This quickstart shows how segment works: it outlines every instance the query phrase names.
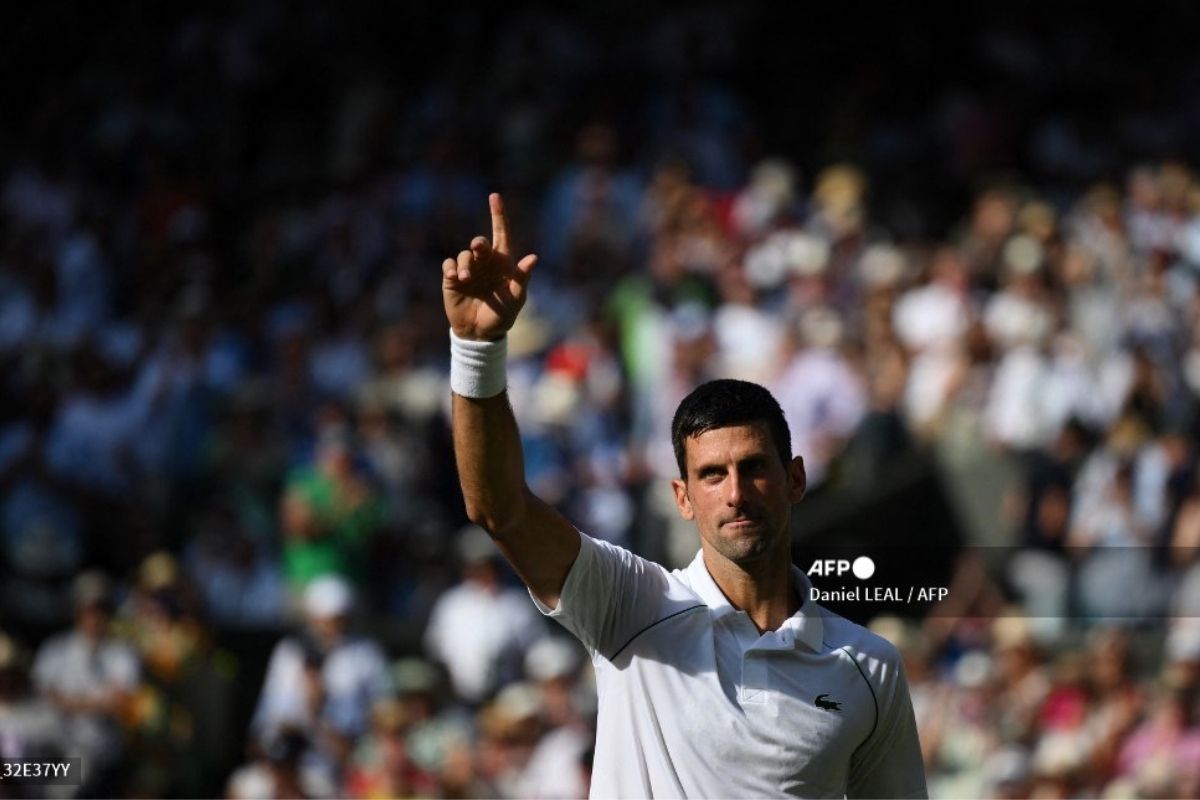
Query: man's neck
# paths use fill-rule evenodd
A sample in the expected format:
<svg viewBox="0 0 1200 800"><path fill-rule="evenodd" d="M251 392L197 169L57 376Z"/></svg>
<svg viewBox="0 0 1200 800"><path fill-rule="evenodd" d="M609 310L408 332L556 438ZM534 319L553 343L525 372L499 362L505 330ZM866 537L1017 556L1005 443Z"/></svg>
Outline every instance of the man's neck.
<svg viewBox="0 0 1200 800"><path fill-rule="evenodd" d="M746 613L761 632L778 629L786 619L796 613L802 602L796 592L791 573L791 562L786 558L775 558L764 561L760 568L751 571L728 560L708 548L704 548L704 563L715 583L733 607Z"/></svg>

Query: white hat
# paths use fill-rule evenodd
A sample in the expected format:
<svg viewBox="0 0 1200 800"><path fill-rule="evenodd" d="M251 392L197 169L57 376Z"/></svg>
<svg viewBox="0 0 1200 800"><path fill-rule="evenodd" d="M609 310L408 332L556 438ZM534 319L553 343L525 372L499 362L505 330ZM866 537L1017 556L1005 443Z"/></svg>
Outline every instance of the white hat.
<svg viewBox="0 0 1200 800"><path fill-rule="evenodd" d="M335 575L326 575L316 579L309 584L304 593L304 608L309 617L326 618L345 615L353 605L353 590L343 578Z"/></svg>

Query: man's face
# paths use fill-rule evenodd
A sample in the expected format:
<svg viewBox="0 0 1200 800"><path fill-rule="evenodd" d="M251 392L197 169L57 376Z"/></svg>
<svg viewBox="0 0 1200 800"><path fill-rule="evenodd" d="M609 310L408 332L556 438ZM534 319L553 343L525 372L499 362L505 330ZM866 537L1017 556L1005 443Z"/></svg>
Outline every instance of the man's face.
<svg viewBox="0 0 1200 800"><path fill-rule="evenodd" d="M714 429L685 440L687 479L672 481L678 508L684 519L695 520L707 555L712 551L739 566L749 568L763 558L775 558L788 547L790 510L802 498L805 488L803 461L798 456L787 466L781 460L765 422Z"/></svg>
<svg viewBox="0 0 1200 800"><path fill-rule="evenodd" d="M104 637L108 631L110 618L108 611L102 606L94 604L88 604L77 609L76 618L78 628L89 640L98 641Z"/></svg>
<svg viewBox="0 0 1200 800"><path fill-rule="evenodd" d="M346 631L348 619L343 613L336 615L312 615L308 617L309 630L312 635L323 648L331 648L341 640Z"/></svg>

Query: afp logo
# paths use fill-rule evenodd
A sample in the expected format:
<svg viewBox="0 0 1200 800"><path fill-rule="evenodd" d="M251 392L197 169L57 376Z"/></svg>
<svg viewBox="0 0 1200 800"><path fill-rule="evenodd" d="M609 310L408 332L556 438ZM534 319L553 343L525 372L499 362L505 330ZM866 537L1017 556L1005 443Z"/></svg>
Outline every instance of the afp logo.
<svg viewBox="0 0 1200 800"><path fill-rule="evenodd" d="M875 572L875 565L872 559L866 556L860 556L852 561L845 559L816 559L806 573L811 576L841 576L848 572L852 572L859 580L865 580L871 577Z"/></svg>

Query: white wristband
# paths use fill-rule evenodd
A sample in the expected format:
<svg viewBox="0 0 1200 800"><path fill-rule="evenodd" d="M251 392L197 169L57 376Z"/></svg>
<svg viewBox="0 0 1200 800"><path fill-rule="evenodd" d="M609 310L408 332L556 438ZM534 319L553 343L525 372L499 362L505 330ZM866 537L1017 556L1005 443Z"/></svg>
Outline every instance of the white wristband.
<svg viewBox="0 0 1200 800"><path fill-rule="evenodd" d="M496 341L484 341L461 339L450 329L451 353L450 388L454 393L464 397L480 399L492 397L504 391L506 387L507 336Z"/></svg>

